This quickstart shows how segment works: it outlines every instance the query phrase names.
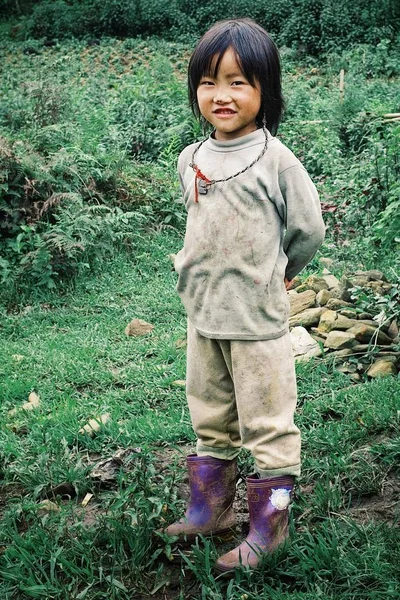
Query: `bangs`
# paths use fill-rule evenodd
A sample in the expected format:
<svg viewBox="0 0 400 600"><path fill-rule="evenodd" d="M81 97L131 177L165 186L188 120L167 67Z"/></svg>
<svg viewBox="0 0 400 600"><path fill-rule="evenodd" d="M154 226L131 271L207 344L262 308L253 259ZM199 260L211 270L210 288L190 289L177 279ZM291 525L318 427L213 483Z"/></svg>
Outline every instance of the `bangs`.
<svg viewBox="0 0 400 600"><path fill-rule="evenodd" d="M253 71L250 66L253 62L252 57L247 56L245 52L239 50L240 45L236 43L237 41L228 30L220 39L214 39L202 50L204 51L193 55L189 69L193 78L193 82L196 90L203 76L215 78L218 76L219 68L224 55L227 50L231 48L234 50L238 64L242 72L251 85L255 85L255 79Z"/></svg>
<svg viewBox="0 0 400 600"><path fill-rule="evenodd" d="M281 92L281 77L279 53L274 43L266 31L252 20L248 19L234 19L217 23L201 38L190 59L188 71L189 99L192 110L196 117L200 116L197 100L197 90L203 76L216 78L224 53L231 47L234 51L240 68L249 83L254 87L259 83L261 89L262 103L257 123L260 127L266 115L267 128L273 133L277 131L283 108L283 100Z"/></svg>

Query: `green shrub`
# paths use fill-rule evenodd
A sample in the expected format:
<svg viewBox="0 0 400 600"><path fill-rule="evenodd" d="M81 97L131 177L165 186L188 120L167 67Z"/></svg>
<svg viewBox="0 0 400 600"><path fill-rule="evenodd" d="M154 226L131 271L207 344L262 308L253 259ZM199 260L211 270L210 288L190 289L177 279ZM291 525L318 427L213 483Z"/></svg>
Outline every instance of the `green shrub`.
<svg viewBox="0 0 400 600"><path fill-rule="evenodd" d="M53 212L52 224L43 220L31 225L20 225L18 234L2 243L2 255L0 263L0 279L3 286L3 293L12 298L31 287L54 288L57 282L68 282L78 273L103 260L114 253L116 249L135 241L139 225L145 218L140 212L125 212L117 207L112 208L104 205L87 205L78 194L60 194L52 198L57 207Z"/></svg>
<svg viewBox="0 0 400 600"><path fill-rule="evenodd" d="M80 37L84 35L92 34L96 28L97 18L94 8L91 2L76 2L68 3L63 0L46 0L37 4L33 10L27 21L26 35L38 38L46 38L50 40L61 39L72 36Z"/></svg>
<svg viewBox="0 0 400 600"><path fill-rule="evenodd" d="M176 39L185 34L200 35L215 22L224 18L247 17L254 19L270 31L280 45L285 44L315 55L324 52L346 48L356 43L379 44L383 39L394 40L400 23L400 10L397 0L285 0L277 0L273 3L262 0L232 0L228 6L221 0L207 0L203 2L176 0L165 2L161 0L89 0L82 1L44 0L35 5L28 20L27 35L52 39L60 39L73 35L79 37L86 35L114 35L119 36L156 35L169 39Z"/></svg>
<svg viewBox="0 0 400 600"><path fill-rule="evenodd" d="M394 39L400 23L400 11L398 2L394 0L387 0L383 2L376 0L293 0L291 12L279 37L279 42L291 45L296 45L307 53L312 54L347 48L351 45L358 43L378 44L383 38Z"/></svg>
<svg viewBox="0 0 400 600"><path fill-rule="evenodd" d="M172 0L167 3L162 0L153 0L149 2L142 0L102 0L94 0L93 10L98 10L99 18L99 24L101 31L112 35L123 36L148 35L161 34L168 39L172 38L174 32L178 33L193 30L194 24L191 20L186 18L182 10L181 2L177 0Z"/></svg>
<svg viewBox="0 0 400 600"><path fill-rule="evenodd" d="M46 0L37 4L27 22L27 36L40 37L50 39L61 39L71 36L81 37L85 35L111 35L124 37L129 36L161 34L165 37L170 39L176 35L197 30L195 24L186 14L182 13L180 0L172 0L167 3L160 0L153 0L150 4L144 0L88 0L84 2L73 0L68 3L64 0L50 1Z"/></svg>

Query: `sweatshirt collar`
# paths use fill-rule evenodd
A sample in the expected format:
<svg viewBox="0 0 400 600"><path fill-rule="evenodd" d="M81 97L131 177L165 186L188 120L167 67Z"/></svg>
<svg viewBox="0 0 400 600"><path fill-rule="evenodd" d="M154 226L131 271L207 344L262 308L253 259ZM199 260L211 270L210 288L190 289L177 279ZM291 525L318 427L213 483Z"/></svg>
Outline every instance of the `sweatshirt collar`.
<svg viewBox="0 0 400 600"><path fill-rule="evenodd" d="M220 152L227 152L241 150L265 142L265 137L263 129L258 129L244 136L241 136L231 140L225 141L217 140L210 136L205 143L206 147L213 151ZM268 131L268 140L272 139L271 135Z"/></svg>

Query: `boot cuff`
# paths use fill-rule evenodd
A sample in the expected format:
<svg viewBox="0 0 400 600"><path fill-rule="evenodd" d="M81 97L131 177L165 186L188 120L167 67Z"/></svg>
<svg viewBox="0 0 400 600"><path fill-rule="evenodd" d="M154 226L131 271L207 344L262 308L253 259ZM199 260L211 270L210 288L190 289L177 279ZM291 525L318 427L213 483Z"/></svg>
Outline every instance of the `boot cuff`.
<svg viewBox="0 0 400 600"><path fill-rule="evenodd" d="M293 488L296 479L292 476L285 476L263 479L258 478L258 474L254 474L249 476L248 476L246 480L248 489L253 487L269 489L271 488L288 487Z"/></svg>

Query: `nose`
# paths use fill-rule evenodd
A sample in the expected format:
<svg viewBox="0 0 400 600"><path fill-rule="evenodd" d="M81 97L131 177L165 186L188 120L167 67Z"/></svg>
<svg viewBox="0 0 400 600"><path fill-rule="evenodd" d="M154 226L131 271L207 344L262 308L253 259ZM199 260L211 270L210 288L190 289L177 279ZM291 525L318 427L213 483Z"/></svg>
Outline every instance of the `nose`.
<svg viewBox="0 0 400 600"><path fill-rule="evenodd" d="M213 100L216 104L222 104L231 102L232 98L231 97L226 91L222 90L216 90Z"/></svg>

